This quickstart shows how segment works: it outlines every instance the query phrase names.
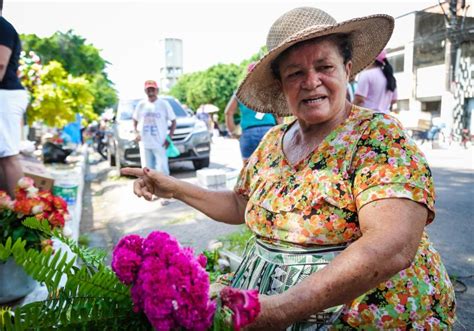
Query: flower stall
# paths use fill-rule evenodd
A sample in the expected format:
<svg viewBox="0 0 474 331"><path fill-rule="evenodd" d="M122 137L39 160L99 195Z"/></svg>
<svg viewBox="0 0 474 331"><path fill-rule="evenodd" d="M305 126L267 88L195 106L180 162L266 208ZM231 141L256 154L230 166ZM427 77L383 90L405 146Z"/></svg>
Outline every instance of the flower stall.
<svg viewBox="0 0 474 331"><path fill-rule="evenodd" d="M239 330L254 321L260 310L259 298L256 290L245 291L226 287L217 293L212 291L209 275L206 271L207 258L203 254L196 256L191 248L182 247L176 239L167 233L156 231L143 238L137 235L130 235L121 239L114 250L111 268L104 264L104 255L93 249L85 249L78 246L74 241L63 236L58 230L35 218L30 218L24 221L24 225L52 236L65 243L76 256L68 262L67 253L60 250L53 255L50 251L40 251L26 248L25 241L20 238L14 244L10 237L5 245L0 245L0 257L11 256L35 279L45 283L49 292L48 300L30 303L12 310L6 309L0 310L0 330L26 330L31 328L48 329L60 329L159 330ZM77 258L81 260L80 267L74 265ZM61 278L67 279L63 285L58 285Z"/></svg>

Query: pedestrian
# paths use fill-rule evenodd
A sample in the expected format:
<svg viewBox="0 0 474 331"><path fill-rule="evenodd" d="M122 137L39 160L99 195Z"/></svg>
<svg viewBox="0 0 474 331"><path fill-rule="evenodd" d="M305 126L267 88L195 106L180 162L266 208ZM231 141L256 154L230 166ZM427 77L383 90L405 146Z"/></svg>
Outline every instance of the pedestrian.
<svg viewBox="0 0 474 331"><path fill-rule="evenodd" d="M207 128L211 135L212 135L213 125L214 124L212 120L211 121L211 117L208 113L204 111L203 107L199 107L197 110L196 114L196 118L197 118L205 123Z"/></svg>
<svg viewBox="0 0 474 331"><path fill-rule="evenodd" d="M219 222L234 224L245 223L255 235L232 279L232 287L259 290L261 310L255 321L245 330L314 330L451 329L455 319L454 289L439 255L423 230L435 217L433 179L425 157L398 122L391 116L351 104L346 98L347 81L371 63L389 40L393 30L394 19L387 15L374 15L338 22L324 11L309 6L289 11L275 21L267 36L268 52L243 81L236 93L237 98L248 107L257 111L285 116L292 113L296 118L294 122L273 127L243 168L233 191L211 191L147 169L123 169L124 174L137 176L134 186L135 195L150 200L154 195L179 199Z"/></svg>
<svg viewBox="0 0 474 331"><path fill-rule="evenodd" d="M21 49L21 45L19 36L13 25L2 16L3 0L0 0L0 169L0 189L3 188L13 197L14 193L14 189L18 181L24 174L18 157L20 149L21 132L23 118L29 99L28 94L22 85L17 74Z"/></svg>
<svg viewBox="0 0 474 331"><path fill-rule="evenodd" d="M158 97L159 88L155 80L147 80L144 87L147 98L142 100L136 105L133 115L133 121L135 132L137 136L137 141L141 141L143 145L144 157L146 167L161 172L166 175L170 174L166 150L169 144L167 140L167 136L172 137L176 127L176 117L170 104L166 101ZM168 122L172 122L168 134Z"/></svg>
<svg viewBox="0 0 474 331"><path fill-rule="evenodd" d="M236 124L234 120L234 116L239 109L240 113L240 120L241 134L239 140L242 159L245 164L250 156L255 150L264 136L273 126L277 124L277 120L276 115L257 112L247 107L238 100L234 94L228 103L225 110L225 121L227 129L231 137L237 137L235 133L237 128ZM250 72L256 64L252 63L248 65L247 72Z"/></svg>
<svg viewBox="0 0 474 331"><path fill-rule="evenodd" d="M359 74L355 94L354 104L370 109L387 114L389 114L393 105L397 100L397 87L396 80L393 74L393 69L386 56L386 52L384 49L376 58L374 62L365 70Z"/></svg>

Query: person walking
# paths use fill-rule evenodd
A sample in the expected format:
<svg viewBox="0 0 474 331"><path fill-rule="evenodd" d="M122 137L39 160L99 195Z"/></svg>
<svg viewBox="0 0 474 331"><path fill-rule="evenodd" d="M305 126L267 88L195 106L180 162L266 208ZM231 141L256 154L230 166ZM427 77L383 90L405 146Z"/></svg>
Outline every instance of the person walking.
<svg viewBox="0 0 474 331"><path fill-rule="evenodd" d="M147 167L158 171L168 175L170 174L166 150L169 144L167 140L167 135L173 136L176 126L176 117L169 103L162 99L158 98L159 89L156 81L151 80L147 80L144 87L147 98L139 102L135 108L133 115L133 120L135 132L137 136L137 140L143 142L144 158ZM171 121L171 126L168 135L168 121Z"/></svg>
<svg viewBox="0 0 474 331"><path fill-rule="evenodd" d="M393 74L393 69L386 57L386 52L384 49L376 58L374 62L365 70L361 73L359 75L353 103L359 106L387 114L390 113L392 105L397 101L397 88L396 80Z"/></svg>
<svg viewBox="0 0 474 331"><path fill-rule="evenodd" d="M19 36L13 25L2 16L3 0L0 0L0 188L4 188L13 197L14 193L14 189L18 181L23 175L22 168L18 156L20 148L22 118L28 104L29 99L28 94L22 85L17 75L21 46Z"/></svg>
<svg viewBox="0 0 474 331"><path fill-rule="evenodd" d="M278 122L277 117L271 114L268 114L257 112L247 107L238 100L234 94L227 105L225 111L225 123L230 135L235 137L236 125L234 120L234 116L237 110L240 110L241 118L240 124L242 131L239 141L241 154L244 164L255 150L266 133ZM247 68L247 72L251 72L255 64L251 63Z"/></svg>

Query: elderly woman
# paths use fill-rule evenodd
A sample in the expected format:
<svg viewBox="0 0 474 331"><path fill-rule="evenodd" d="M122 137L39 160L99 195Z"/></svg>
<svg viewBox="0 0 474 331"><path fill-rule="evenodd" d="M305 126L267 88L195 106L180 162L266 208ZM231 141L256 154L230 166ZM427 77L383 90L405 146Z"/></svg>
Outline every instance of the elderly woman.
<svg viewBox="0 0 474 331"><path fill-rule="evenodd" d="M262 311L250 330L310 330L326 328L339 329L442 329L451 327L454 320L454 292L445 268L423 229L434 219L434 191L431 173L424 157L396 120L388 115L352 105L345 98L347 81L372 62L384 47L393 30L393 19L385 15L375 15L338 23L325 12L312 8L297 8L283 15L272 26L267 39L268 53L247 76L236 93L240 101L256 111L295 116L295 121L275 127L269 131L242 171L235 190L230 192L209 191L146 169L124 169L122 173L139 176L134 185L135 194L150 200L153 195L178 199L198 209L217 221L235 224L246 223L256 236L233 280L233 286L241 288L258 288L261 294Z"/></svg>

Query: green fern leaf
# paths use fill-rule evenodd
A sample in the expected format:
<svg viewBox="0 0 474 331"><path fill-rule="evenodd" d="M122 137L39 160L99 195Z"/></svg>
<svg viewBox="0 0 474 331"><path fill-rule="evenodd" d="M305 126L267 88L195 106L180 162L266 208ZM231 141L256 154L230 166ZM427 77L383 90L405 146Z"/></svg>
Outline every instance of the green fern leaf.
<svg viewBox="0 0 474 331"><path fill-rule="evenodd" d="M15 327L19 325L21 329L49 330L53 329L64 330L151 330L152 328L147 319L142 313L138 314L133 312L131 302L117 301L110 298L96 297L66 296L62 294L56 299L52 299L41 302L36 302L26 305L15 310Z"/></svg>
<svg viewBox="0 0 474 331"><path fill-rule="evenodd" d="M6 242L5 245L4 245L0 243L0 261L5 261L9 258L12 253L11 249L12 243L12 238L10 237L8 237Z"/></svg>

